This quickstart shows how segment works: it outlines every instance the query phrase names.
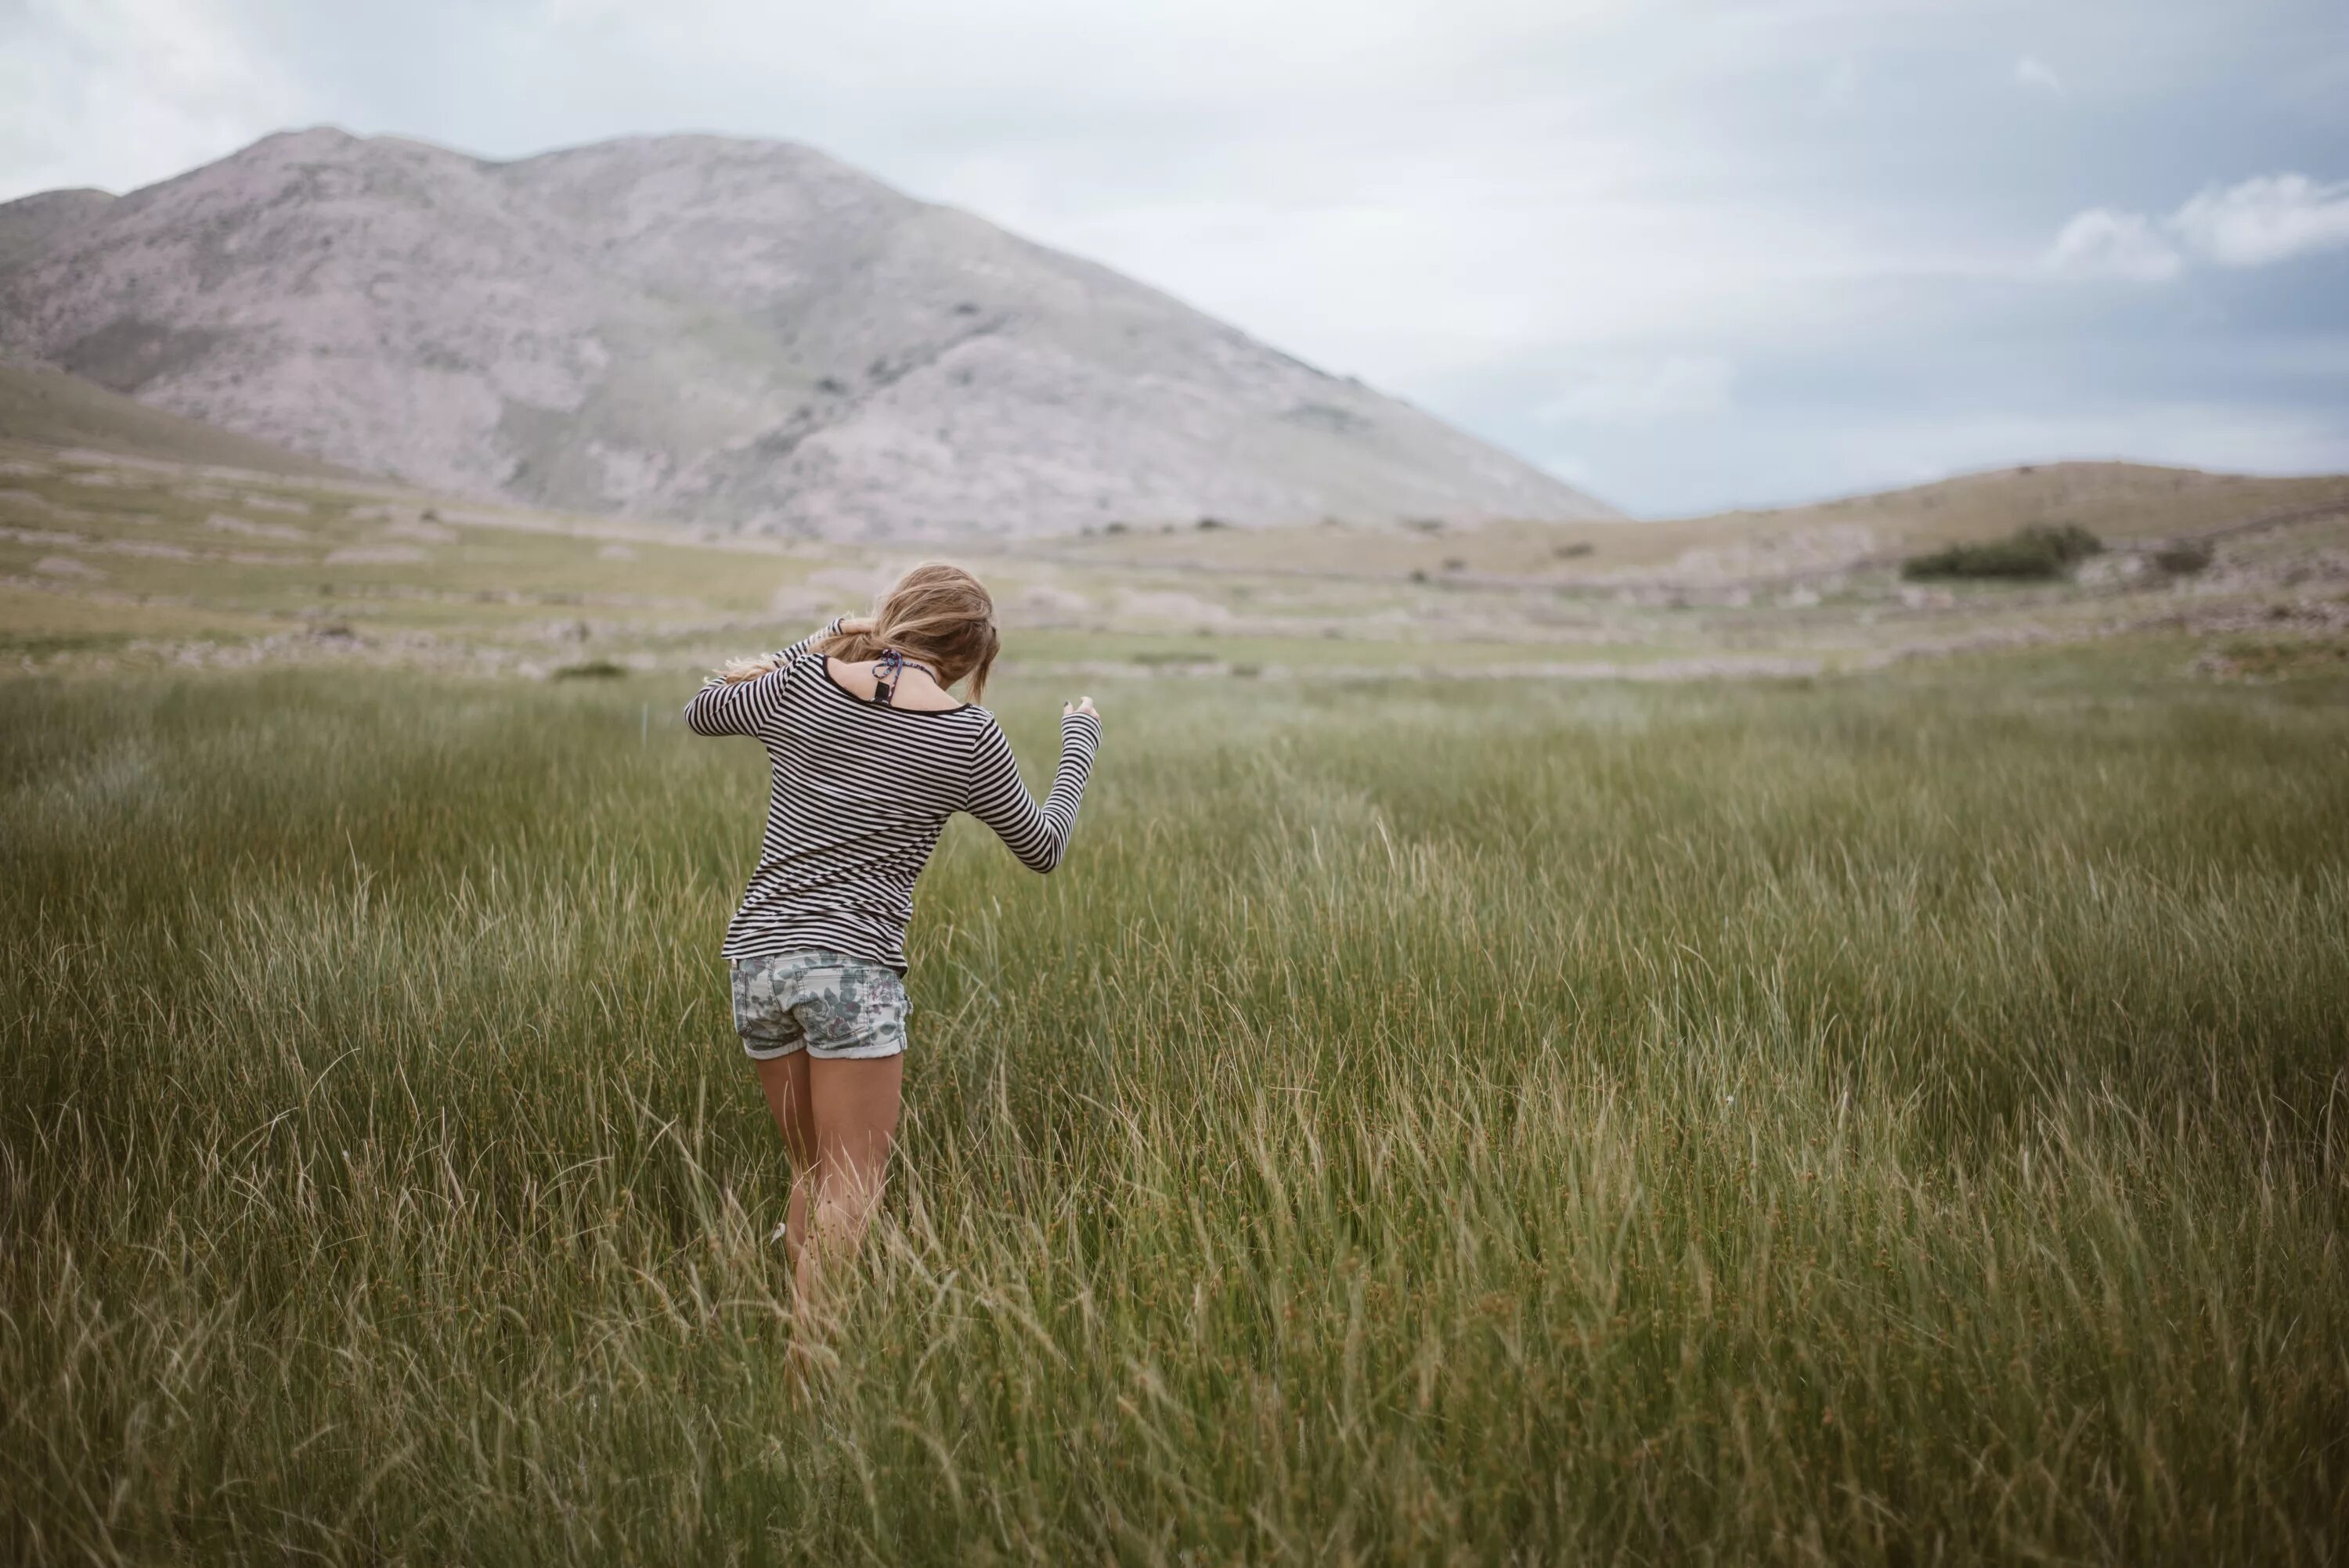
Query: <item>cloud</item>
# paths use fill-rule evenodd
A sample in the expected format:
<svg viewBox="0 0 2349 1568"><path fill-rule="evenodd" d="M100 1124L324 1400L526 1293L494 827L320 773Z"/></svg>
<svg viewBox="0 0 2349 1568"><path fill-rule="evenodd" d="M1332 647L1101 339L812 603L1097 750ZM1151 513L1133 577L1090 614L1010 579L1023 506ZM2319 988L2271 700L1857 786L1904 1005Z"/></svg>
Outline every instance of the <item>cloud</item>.
<svg viewBox="0 0 2349 1568"><path fill-rule="evenodd" d="M2020 58L2014 67L2013 77L2017 84L2061 96L2065 90L2064 82L2051 66L2035 55L2027 55Z"/></svg>
<svg viewBox="0 0 2349 1568"><path fill-rule="evenodd" d="M2198 254L2224 267L2256 267L2317 252L2349 247L2349 182L2321 184L2295 172L2250 179L2226 190L2209 189L2190 199L2171 219L2168 227Z"/></svg>
<svg viewBox="0 0 2349 1568"><path fill-rule="evenodd" d="M2067 275L2124 279L2137 282L2160 282L2175 277L2184 269L2184 257L2158 232L2154 222L2140 214L2099 207L2080 213L2067 222L2046 254L2047 266Z"/></svg>
<svg viewBox="0 0 2349 1568"><path fill-rule="evenodd" d="M2069 275L2161 283L2178 276L2190 260L2231 268L2251 268L2349 246L2349 182L2323 184L2295 172L2251 178L2230 187L2205 189L2164 220L2107 207L2081 211L2064 225L2044 259L2048 269Z"/></svg>
<svg viewBox="0 0 2349 1568"><path fill-rule="evenodd" d="M1535 417L1547 423L1613 422L1647 423L1677 417L1718 413L1730 406L1734 379L1734 365L1718 356L1674 354L1646 360L1631 359L1596 368L1536 408Z"/></svg>

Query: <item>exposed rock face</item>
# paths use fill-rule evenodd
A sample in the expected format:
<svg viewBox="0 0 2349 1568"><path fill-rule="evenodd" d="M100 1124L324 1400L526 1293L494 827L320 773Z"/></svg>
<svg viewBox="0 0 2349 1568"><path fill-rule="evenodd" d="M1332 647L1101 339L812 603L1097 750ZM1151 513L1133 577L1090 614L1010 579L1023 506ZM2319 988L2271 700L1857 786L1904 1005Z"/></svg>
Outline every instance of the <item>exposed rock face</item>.
<svg viewBox="0 0 2349 1568"><path fill-rule="evenodd" d="M0 276L38 260L63 239L89 222L118 199L107 192L88 188L47 191L0 205Z"/></svg>
<svg viewBox="0 0 2349 1568"><path fill-rule="evenodd" d="M1567 520L1612 515L1606 508L1526 464L1352 381L1330 377L1112 271L1028 242L960 211L916 201L804 147L698 137L628 139L498 164L417 142L317 129L275 135L218 162L123 197L61 191L0 206L0 356L52 363L146 402L348 466L443 489L771 532L905 538L1050 532L1110 521L1517 517Z"/></svg>

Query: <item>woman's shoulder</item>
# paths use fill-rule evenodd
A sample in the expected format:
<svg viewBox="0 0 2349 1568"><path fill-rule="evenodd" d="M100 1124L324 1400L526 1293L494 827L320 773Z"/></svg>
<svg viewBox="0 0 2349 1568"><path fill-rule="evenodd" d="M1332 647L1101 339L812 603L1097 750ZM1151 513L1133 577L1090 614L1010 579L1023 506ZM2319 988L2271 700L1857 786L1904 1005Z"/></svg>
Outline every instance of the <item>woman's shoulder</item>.
<svg viewBox="0 0 2349 1568"><path fill-rule="evenodd" d="M821 660L803 650L783 649L772 655L773 664L766 677L779 696L791 692L803 684L804 679L812 668L820 667Z"/></svg>

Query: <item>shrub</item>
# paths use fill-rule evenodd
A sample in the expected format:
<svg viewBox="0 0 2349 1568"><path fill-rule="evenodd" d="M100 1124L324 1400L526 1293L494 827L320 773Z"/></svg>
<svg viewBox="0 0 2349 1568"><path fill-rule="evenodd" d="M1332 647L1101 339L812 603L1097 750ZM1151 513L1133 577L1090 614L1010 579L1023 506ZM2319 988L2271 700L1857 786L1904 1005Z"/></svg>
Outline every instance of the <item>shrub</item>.
<svg viewBox="0 0 2349 1568"><path fill-rule="evenodd" d="M600 658L557 667L552 673L554 678L559 680L585 678L612 678L623 676L628 673L626 667L611 660Z"/></svg>
<svg viewBox="0 0 2349 1568"><path fill-rule="evenodd" d="M2104 547L2096 536L2078 524L2028 524L2004 538L1982 542L1954 544L1936 552L1910 558L1903 563L1901 576L1912 580L1967 578L2037 580L2061 577L2081 560L2100 552Z"/></svg>
<svg viewBox="0 0 2349 1568"><path fill-rule="evenodd" d="M2155 565L2167 573L2174 575L2189 575L2199 573L2209 566L2213 558L2213 549L2208 542L2199 541L2181 541L2168 544L2154 552L2151 558Z"/></svg>

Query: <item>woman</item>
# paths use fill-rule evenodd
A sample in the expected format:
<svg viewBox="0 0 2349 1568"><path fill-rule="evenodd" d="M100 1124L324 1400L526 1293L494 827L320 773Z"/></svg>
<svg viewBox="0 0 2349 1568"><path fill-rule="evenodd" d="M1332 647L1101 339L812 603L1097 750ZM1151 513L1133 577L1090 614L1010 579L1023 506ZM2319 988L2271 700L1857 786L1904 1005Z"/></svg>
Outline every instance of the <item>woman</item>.
<svg viewBox="0 0 2349 1568"><path fill-rule="evenodd" d="M872 618L844 619L773 655L728 665L687 706L687 726L701 736L747 735L765 744L771 762L771 799L759 861L725 940L737 1026L795 1168L783 1235L803 1314L821 1307L820 1276L830 1254L852 1254L878 1204L899 1109L906 1014L903 940L915 885L950 814L966 810L988 824L1030 870L1048 873L1062 861L1102 731L1090 697L1064 707L1057 778L1041 809L1024 788L1005 734L979 700L999 645L990 596L974 576L956 566L932 562L911 569L880 600ZM957 702L948 689L968 680L971 703Z"/></svg>

